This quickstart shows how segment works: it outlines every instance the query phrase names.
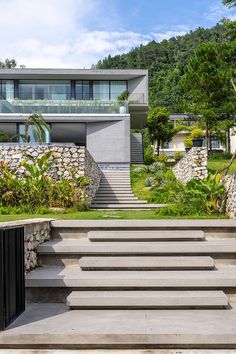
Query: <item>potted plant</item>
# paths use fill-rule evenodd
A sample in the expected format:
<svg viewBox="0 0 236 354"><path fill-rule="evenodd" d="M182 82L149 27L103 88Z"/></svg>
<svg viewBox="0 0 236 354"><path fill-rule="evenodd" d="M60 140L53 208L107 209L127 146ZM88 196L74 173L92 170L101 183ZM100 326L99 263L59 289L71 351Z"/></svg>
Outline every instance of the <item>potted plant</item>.
<svg viewBox="0 0 236 354"><path fill-rule="evenodd" d="M196 128L192 131L191 136L193 144L193 147L202 147L203 145L204 136L204 132L200 128Z"/></svg>
<svg viewBox="0 0 236 354"><path fill-rule="evenodd" d="M128 98L129 94L129 93L127 90L125 91L118 96L117 99L120 105L119 109L119 113L121 114L125 114L127 113L127 109L125 104L124 106L124 102L126 102Z"/></svg>
<svg viewBox="0 0 236 354"><path fill-rule="evenodd" d="M184 143L186 152L187 152L192 148L193 144L192 138L191 136L187 136L184 140Z"/></svg>
<svg viewBox="0 0 236 354"><path fill-rule="evenodd" d="M175 160L177 162L183 158L183 153L180 151L175 151L173 155L173 157Z"/></svg>

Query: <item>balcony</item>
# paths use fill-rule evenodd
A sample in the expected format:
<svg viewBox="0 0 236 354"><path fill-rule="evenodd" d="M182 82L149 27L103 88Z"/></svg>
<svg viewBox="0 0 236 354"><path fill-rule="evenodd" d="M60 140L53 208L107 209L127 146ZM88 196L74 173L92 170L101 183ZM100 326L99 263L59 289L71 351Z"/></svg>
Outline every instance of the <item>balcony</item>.
<svg viewBox="0 0 236 354"><path fill-rule="evenodd" d="M4 100L0 100L0 113L4 113L9 114L13 113L24 114L40 113L43 114L126 114L129 112L128 105L128 101L112 101L90 100L9 100L11 101Z"/></svg>

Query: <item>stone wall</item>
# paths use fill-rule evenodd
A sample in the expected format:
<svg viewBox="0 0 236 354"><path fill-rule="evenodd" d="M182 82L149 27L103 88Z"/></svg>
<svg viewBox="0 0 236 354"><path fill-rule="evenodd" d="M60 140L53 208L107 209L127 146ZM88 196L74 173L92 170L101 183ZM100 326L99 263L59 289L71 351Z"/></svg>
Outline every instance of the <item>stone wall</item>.
<svg viewBox="0 0 236 354"><path fill-rule="evenodd" d="M174 166L173 171L178 180L179 180L185 183L194 178L197 179L203 179L208 176L207 163L207 152L205 148L201 148L193 147L178 163Z"/></svg>
<svg viewBox="0 0 236 354"><path fill-rule="evenodd" d="M95 162L85 147L80 147L70 144L51 144L47 145L29 144L0 144L0 161L8 162L11 168L17 168L17 174L21 175L25 173L25 169L21 166L21 162L25 159L25 153L29 154L36 158L39 157L49 151L52 151L52 165L49 171L49 175L56 179L70 176L70 170L74 171L76 176L85 176L90 178L90 185L87 189L87 193L92 200L99 186L101 175L101 171L99 167Z"/></svg>
<svg viewBox="0 0 236 354"><path fill-rule="evenodd" d="M27 220L24 220L11 222L1 223L1 227L5 228L20 227L24 227L24 234L25 256L25 271L28 272L32 270L37 267L38 263L37 254L37 247L44 242L50 239L51 229L51 223L52 219L31 219Z"/></svg>
<svg viewBox="0 0 236 354"><path fill-rule="evenodd" d="M235 173L231 175L227 175L225 178L225 185L227 192L226 211L232 219L236 219L236 173Z"/></svg>

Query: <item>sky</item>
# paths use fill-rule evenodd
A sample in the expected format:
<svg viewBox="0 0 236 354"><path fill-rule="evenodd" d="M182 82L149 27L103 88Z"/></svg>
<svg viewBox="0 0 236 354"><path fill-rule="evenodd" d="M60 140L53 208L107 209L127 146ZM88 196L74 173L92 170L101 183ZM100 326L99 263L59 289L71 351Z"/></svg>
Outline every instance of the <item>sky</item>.
<svg viewBox="0 0 236 354"><path fill-rule="evenodd" d="M236 20L236 8L228 9L222 5L220 0L0 0L0 59L15 58L19 66L23 63L26 67L83 68L90 68L92 64L96 64L98 60L103 58L109 54L114 55L128 52L131 48L147 43L152 40L160 41L175 36L182 35L199 27L212 27L223 17Z"/></svg>

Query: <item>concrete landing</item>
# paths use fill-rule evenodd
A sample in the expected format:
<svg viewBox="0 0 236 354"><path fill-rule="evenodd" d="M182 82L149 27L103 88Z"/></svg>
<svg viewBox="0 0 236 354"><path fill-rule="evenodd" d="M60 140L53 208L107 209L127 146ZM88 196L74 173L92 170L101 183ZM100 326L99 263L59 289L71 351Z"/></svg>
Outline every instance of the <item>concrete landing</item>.
<svg viewBox="0 0 236 354"><path fill-rule="evenodd" d="M210 349L236 349L236 308L225 310L121 310L80 310L68 311L65 304L32 304L27 307L25 312L4 332L0 332L0 348L29 348L34 349L38 348L71 349L133 349L184 348L188 347Z"/></svg>

